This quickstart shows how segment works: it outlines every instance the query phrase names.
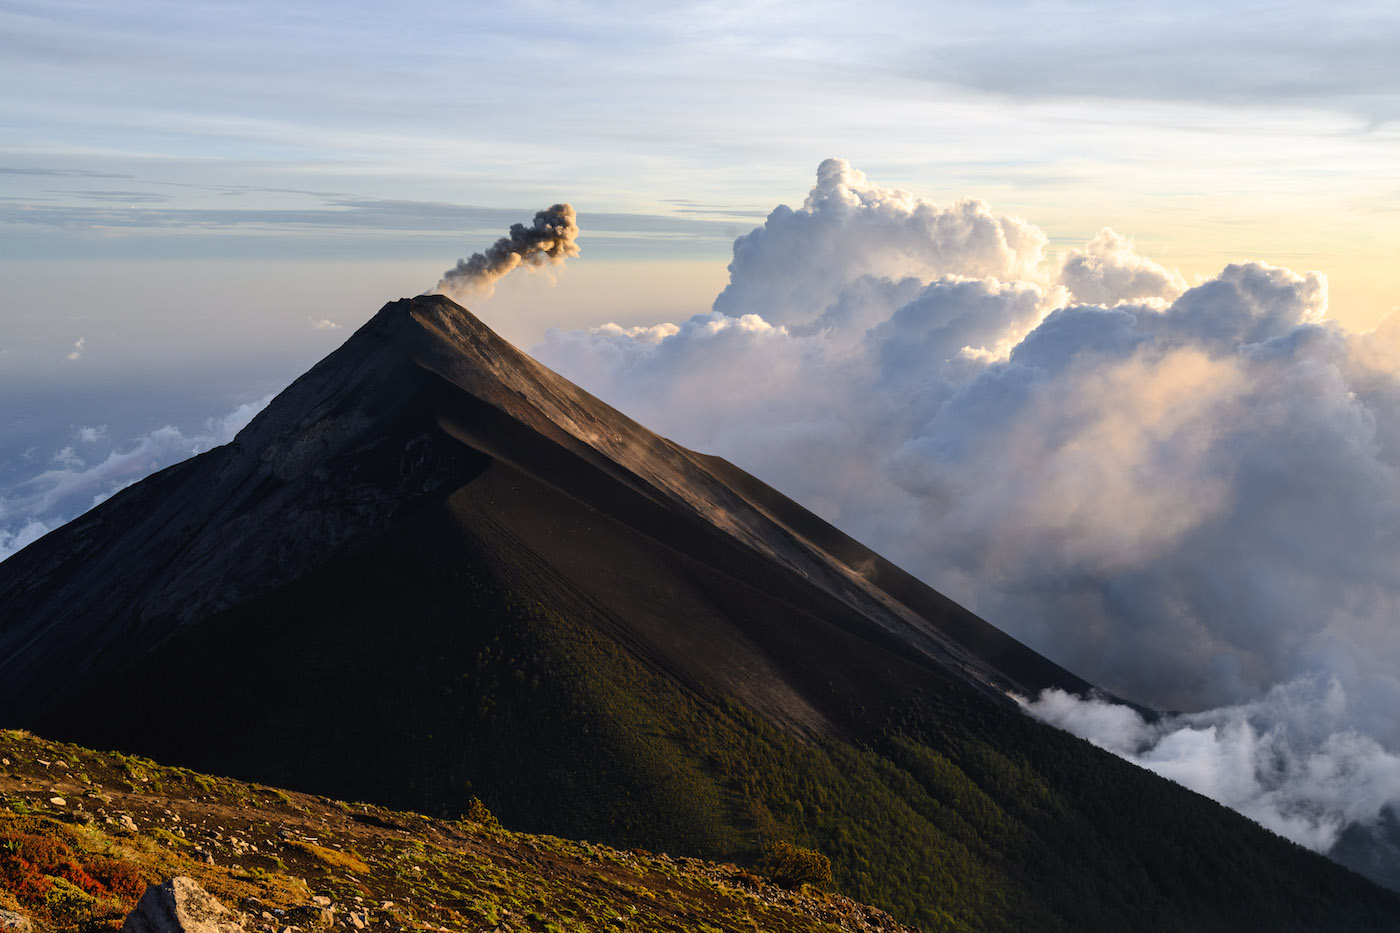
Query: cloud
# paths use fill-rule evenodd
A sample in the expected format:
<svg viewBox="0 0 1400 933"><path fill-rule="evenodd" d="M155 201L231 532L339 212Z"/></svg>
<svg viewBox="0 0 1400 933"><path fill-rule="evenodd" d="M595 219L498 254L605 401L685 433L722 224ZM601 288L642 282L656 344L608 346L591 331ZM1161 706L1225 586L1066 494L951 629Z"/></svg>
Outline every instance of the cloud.
<svg viewBox="0 0 1400 933"><path fill-rule="evenodd" d="M222 416L208 419L201 428L189 434L170 424L143 435L109 453L91 466L70 446L53 454L48 469L3 491L0 495L0 560L5 558L45 533L90 509L121 489L165 467L228 442L271 400L271 395L257 401L242 404ZM79 428L77 434L82 443L96 443L106 439L107 428Z"/></svg>
<svg viewBox="0 0 1400 933"><path fill-rule="evenodd" d="M70 361L75 361L81 357L84 350L85 338L81 337L75 341L73 350L65 357Z"/></svg>
<svg viewBox="0 0 1400 933"><path fill-rule="evenodd" d="M48 524L39 520L30 520L20 525L12 531L0 527L0 561L37 540L57 526Z"/></svg>
<svg viewBox="0 0 1400 933"><path fill-rule="evenodd" d="M678 324L551 333L531 351L547 364L667 436L747 468L1046 655L1115 693L1168 709L1217 712L1158 749L1160 770L1220 746L1250 760L1285 709L1272 692L1298 682L1334 684L1347 701L1328 727L1288 731L1301 776L1288 786L1301 800L1313 779L1319 815L1289 831L1321 844L1354 814L1328 796L1324 765L1360 741L1391 755L1400 735L1400 505L1400 314L1368 333L1352 333L1329 320L1326 278L1257 262L1238 262L1191 286L1110 229L1051 260L1042 231L970 200L943 210L911 194L882 190L842 161L827 160L801 209L780 208L735 243L729 283L709 313ZM1328 703L1328 690L1288 689L1294 704ZM1302 812L1290 802L1275 825Z"/></svg>
<svg viewBox="0 0 1400 933"><path fill-rule="evenodd" d="M327 319L308 319L313 329L322 331L335 330L340 329L342 325Z"/></svg>
<svg viewBox="0 0 1400 933"><path fill-rule="evenodd" d="M935 55L923 44L896 52L899 71L945 85L956 85L1030 101L1044 98L1195 102L1216 106L1325 107L1379 121L1400 114L1400 82L1384 64L1400 33L1400 16L1384 5L1360 4L1341 6L1322 25L1310 5L1284 3L1271 7L1267 30L1245 16L1223 23L1206 3L1174 5L1169 15L1155 15L1135 6L1079 0L1048 10L1020 2L1015 12L1002 9L1003 15L1045 18L1040 28L1023 30L1008 48L1006 36L991 30L971 30L939 45Z"/></svg>
<svg viewBox="0 0 1400 933"><path fill-rule="evenodd" d="M1295 842L1324 853L1334 848L1346 826L1377 828L1387 810L1400 810L1400 757L1382 747L1376 740L1345 726L1348 697L1338 681L1300 678L1275 687L1257 701L1191 715L1168 715L1150 722L1131 708L1100 699L1075 697L1058 690L1046 690L1035 701L1017 698L1029 713L1236 810Z"/></svg>
<svg viewBox="0 0 1400 933"><path fill-rule="evenodd" d="M1062 260L1061 280L1075 300L1082 303L1109 306L1124 302L1174 299L1185 290L1185 283L1180 274L1138 254L1130 241L1106 226L1082 249L1071 249Z"/></svg>
<svg viewBox="0 0 1400 933"><path fill-rule="evenodd" d="M818 181L799 210L779 205L768 216L763 225L735 240L728 285L715 301L714 310L733 317L753 312L777 324L806 324L830 304L850 282L862 275L891 279L915 276L925 281L948 272L968 276L1027 277L1042 261L1046 238L1042 232L1016 217L996 217L981 201L963 200L945 209L902 190L877 187L842 159L827 159L818 168Z"/></svg>

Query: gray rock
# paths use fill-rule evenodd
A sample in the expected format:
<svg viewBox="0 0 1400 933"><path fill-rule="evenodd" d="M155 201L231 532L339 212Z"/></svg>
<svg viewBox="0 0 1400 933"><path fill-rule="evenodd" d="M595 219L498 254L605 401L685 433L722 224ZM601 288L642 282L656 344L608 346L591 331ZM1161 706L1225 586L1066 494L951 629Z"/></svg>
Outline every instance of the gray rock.
<svg viewBox="0 0 1400 933"><path fill-rule="evenodd" d="M4 933L31 933L34 927L28 918L20 914L5 910L0 910L0 930Z"/></svg>
<svg viewBox="0 0 1400 933"><path fill-rule="evenodd" d="M195 880L182 876L177 876L161 884L148 887L134 910L126 919L120 933L244 933L244 928L235 915L210 895Z"/></svg>
<svg viewBox="0 0 1400 933"><path fill-rule="evenodd" d="M287 919L298 926L318 927L331 926L335 919L335 910L331 907L312 904L293 907L287 914Z"/></svg>

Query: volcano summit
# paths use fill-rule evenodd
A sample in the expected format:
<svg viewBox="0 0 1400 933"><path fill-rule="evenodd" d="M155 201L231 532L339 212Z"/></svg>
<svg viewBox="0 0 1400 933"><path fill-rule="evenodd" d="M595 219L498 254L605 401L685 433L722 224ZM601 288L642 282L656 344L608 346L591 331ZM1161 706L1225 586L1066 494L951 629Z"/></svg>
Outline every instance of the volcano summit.
<svg viewBox="0 0 1400 933"><path fill-rule="evenodd" d="M392 303L274 401L232 443L151 476L0 564L0 724L316 793L454 815L478 795L510 826L655 849L747 861L769 840L786 839L830 854L839 888L931 930L1395 929L1400 898L1200 797L1022 715L1010 696L1052 688L1084 695L1092 686L1026 648L741 470L658 437L511 347L447 297L428 296Z"/></svg>

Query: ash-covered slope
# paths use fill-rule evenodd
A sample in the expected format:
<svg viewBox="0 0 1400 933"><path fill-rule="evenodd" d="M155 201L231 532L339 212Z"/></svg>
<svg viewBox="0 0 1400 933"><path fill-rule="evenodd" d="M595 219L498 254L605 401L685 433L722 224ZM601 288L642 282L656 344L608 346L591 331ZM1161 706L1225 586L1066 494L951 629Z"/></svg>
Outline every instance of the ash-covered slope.
<svg viewBox="0 0 1400 933"><path fill-rule="evenodd" d="M329 795L453 815L478 795L510 825L629 846L752 861L766 840L784 838L830 854L838 888L932 930L1394 930L1400 899L1214 804L1020 714L1005 692L1088 687L734 467L663 440L524 356L444 297L396 301L274 401L233 443L153 476L0 564L0 723L211 771Z"/></svg>

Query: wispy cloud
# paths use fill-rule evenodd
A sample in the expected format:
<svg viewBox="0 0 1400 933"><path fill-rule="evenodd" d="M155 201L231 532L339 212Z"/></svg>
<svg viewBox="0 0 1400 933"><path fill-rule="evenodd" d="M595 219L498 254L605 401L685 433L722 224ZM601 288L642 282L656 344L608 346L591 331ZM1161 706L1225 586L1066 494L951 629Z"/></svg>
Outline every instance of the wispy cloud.
<svg viewBox="0 0 1400 933"><path fill-rule="evenodd" d="M232 440L237 433L271 400L270 396L240 406L219 417L208 419L200 429L188 432L168 425L116 446L92 465L71 446L54 452L46 469L0 492L0 560L96 505L124 487L160 469ZM77 429L77 439L88 445L108 440L106 427L84 427Z"/></svg>

